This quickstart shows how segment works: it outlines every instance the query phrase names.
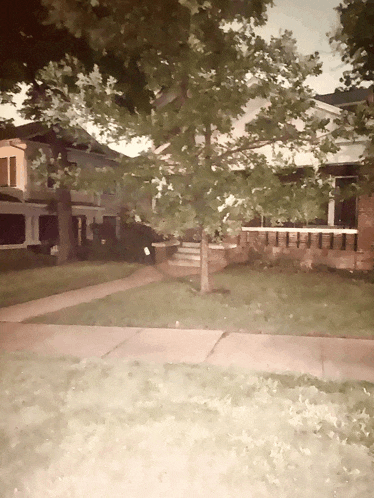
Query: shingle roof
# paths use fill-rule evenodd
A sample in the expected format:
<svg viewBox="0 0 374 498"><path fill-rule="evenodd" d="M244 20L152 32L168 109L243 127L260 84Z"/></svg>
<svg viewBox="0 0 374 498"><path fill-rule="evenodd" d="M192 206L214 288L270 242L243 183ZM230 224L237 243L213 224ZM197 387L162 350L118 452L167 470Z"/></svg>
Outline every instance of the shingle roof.
<svg viewBox="0 0 374 498"><path fill-rule="evenodd" d="M61 135L67 147L75 148L79 150L88 151L105 155L114 158L122 155L114 151L107 146L100 143L84 130L80 128L79 133L79 140L73 134L62 130ZM47 141L44 137L48 131L48 127L39 122L32 122L20 126L8 128L0 131L0 139L11 139L18 138L22 140L35 140L43 143L47 143Z"/></svg>
<svg viewBox="0 0 374 498"><path fill-rule="evenodd" d="M316 95L315 99L326 103L332 105L339 107L345 107L357 103L364 102L371 93L371 89L365 88L361 88L348 91L340 92L342 91L337 91L333 93L321 95Z"/></svg>

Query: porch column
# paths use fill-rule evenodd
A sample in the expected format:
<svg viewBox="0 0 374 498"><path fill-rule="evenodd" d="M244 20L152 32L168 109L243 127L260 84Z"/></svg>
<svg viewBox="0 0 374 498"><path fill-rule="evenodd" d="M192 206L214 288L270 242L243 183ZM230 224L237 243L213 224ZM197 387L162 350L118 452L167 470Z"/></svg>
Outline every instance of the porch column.
<svg viewBox="0 0 374 498"><path fill-rule="evenodd" d="M25 245L37 245L40 243L39 238L39 216L36 214L25 214Z"/></svg>

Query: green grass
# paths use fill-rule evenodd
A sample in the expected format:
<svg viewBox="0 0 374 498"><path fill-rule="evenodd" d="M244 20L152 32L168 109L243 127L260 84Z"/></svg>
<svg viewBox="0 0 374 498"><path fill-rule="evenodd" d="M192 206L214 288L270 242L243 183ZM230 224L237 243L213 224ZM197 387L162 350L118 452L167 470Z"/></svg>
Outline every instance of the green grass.
<svg viewBox="0 0 374 498"><path fill-rule="evenodd" d="M280 498L372 498L374 486L374 385L361 382L338 383L321 381L305 376L253 374L236 369L225 370L212 366L156 365L118 360L50 358L22 353L0 355L0 426L1 448L0 485L2 498L18 496L30 498L91 498L118 497L177 498L182 497L227 498L231 497Z"/></svg>
<svg viewBox="0 0 374 498"><path fill-rule="evenodd" d="M183 280L165 281L109 296L100 300L70 308L68 313L64 310L33 319L32 321L46 323L127 326L175 327L178 321L180 327L218 329L234 331L303 335L326 335L354 337L372 337L374 333L374 284L363 280L358 280L327 272L306 273L291 271L282 272L278 269L257 270L244 265L237 265L214 275L215 288L228 290L201 296L197 291L197 283L194 278Z"/></svg>
<svg viewBox="0 0 374 498"><path fill-rule="evenodd" d="M75 262L67 265L36 268L0 273L0 306L7 306L20 303L70 290L77 289L96 284L126 277L135 271L140 265L121 262Z"/></svg>
<svg viewBox="0 0 374 498"><path fill-rule="evenodd" d="M5 272L19 270L43 267L50 266L54 266L56 263L56 256L53 256L45 254L39 254L27 249L2 249L0 252L0 274Z"/></svg>

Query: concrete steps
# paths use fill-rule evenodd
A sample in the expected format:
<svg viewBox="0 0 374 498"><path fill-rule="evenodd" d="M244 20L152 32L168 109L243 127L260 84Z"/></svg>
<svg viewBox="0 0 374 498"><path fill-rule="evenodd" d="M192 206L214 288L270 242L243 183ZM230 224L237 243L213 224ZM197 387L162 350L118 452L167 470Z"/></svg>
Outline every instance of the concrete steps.
<svg viewBox="0 0 374 498"><path fill-rule="evenodd" d="M200 265L200 261L184 259L179 259L175 258L175 260L173 255L173 258L169 259L168 262L169 265L176 266L196 267L199 267Z"/></svg>
<svg viewBox="0 0 374 498"><path fill-rule="evenodd" d="M167 261L171 265L177 266L181 266L200 267L200 243L183 242L178 248L177 252Z"/></svg>
<svg viewBox="0 0 374 498"><path fill-rule="evenodd" d="M168 261L168 264L173 266L194 267L200 267L200 243L194 242L182 242L180 246L178 246L177 250ZM211 243L209 246L209 263L218 267L224 268L227 264L226 260L224 258L224 251L227 249L232 249L236 247L236 244L225 244Z"/></svg>

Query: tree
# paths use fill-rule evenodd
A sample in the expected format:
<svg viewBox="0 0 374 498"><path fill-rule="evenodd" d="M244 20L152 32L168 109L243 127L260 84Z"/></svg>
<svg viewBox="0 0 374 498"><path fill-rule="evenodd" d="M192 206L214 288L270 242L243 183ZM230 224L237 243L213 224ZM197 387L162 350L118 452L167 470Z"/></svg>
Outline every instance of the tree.
<svg viewBox="0 0 374 498"><path fill-rule="evenodd" d="M328 120L317 118L313 111L312 91L305 86L305 78L311 74L319 74L320 68L316 55L304 57L296 53L294 41L289 33L285 33L279 38L274 38L268 43L256 36L253 26L247 22L241 26L225 24L208 45L200 27L210 23L215 14L206 9L190 27L189 50L169 67L170 73L167 91L161 91L152 114L137 120L134 125L140 133L151 137L156 147L156 153L143 159L136 174L139 181L136 191L151 194L156 200L154 211L145 212L153 226L164 233L182 235L187 228L199 228L201 237L201 292L209 292L211 288L208 272L208 239L236 231L244 220L249 220L258 214L272 218L276 222L291 220L309 221L315 214L315 206L321 203L324 183L317 170L293 183L282 183L281 176L285 174L285 168L295 168L294 156L302 149L310 150L320 165L328 152L335 151L334 138L337 132L327 132ZM257 115L246 124L245 133L235 135L235 123L245 115L246 106L260 98L267 100Z"/></svg>
<svg viewBox="0 0 374 498"><path fill-rule="evenodd" d="M138 3L115 0L31 0L25 10L21 0L14 0L11 8L4 3L0 18L0 26L2 34L0 49L0 90L3 102L11 102L11 94L19 91L21 82L31 85L23 116L39 119L43 124L53 127L50 136L55 165L62 165L61 171L68 171L67 157L60 134L66 120L59 120L49 112L44 112L51 103L52 92L41 78L42 70L51 62L59 63L65 56L80 63L86 73L92 71L95 64L105 76L115 76L117 91L112 95L119 106L126 109L131 114L150 111L150 102L155 97L148 83L149 77L154 78L155 67L161 86L163 81L163 61L181 57L188 41L190 13L199 10L199 6L207 3L190 0L144 0ZM58 190L60 245L59 261L63 262L74 256L71 223L71 209L70 194L65 186L69 181L69 174L65 182L61 179L61 186ZM219 19L233 20L238 10L260 20L267 5L271 0L242 1L226 2L222 0L214 0L217 12L216 25L210 28L217 30ZM72 82L67 76L62 83L71 89Z"/></svg>
<svg viewBox="0 0 374 498"><path fill-rule="evenodd" d="M359 103L353 112L347 114L346 119L356 136L365 137L367 141L364 153L361 157L361 171L360 180L356 186L356 193L360 191L365 194L373 192L374 188L374 127L373 123L374 113L374 98L373 94L374 72L374 34L373 30L374 20L374 2L364 0L345 0L336 8L339 18L339 26L330 36L330 43L340 55L343 62L350 64L350 69L344 72L342 82L347 90L371 83L371 88L365 102Z"/></svg>
<svg viewBox="0 0 374 498"><path fill-rule="evenodd" d="M179 17L181 5L177 2L161 2L145 1L139 6L132 2L116 2L80 1L67 1L29 0L26 10L23 0L14 0L11 5L3 2L0 14L1 39L0 44L0 103L12 102L12 96L21 90L21 83L29 85L28 97L23 110L24 116L30 119L37 119L51 129L49 136L55 166L60 165L60 171L69 171L66 151L61 133L64 123L47 111L52 95L47 86L40 78L40 71L52 62L58 63L67 56L79 61L85 72L91 72L96 64L104 74L114 76L119 90L115 95L119 104L129 112L149 111L152 95L146 86L146 75L137 62L140 56L179 52L179 46L184 42L183 27L183 18ZM60 248L58 260L61 263L74 257L74 241L72 235L72 218L70 193L67 185L70 180L70 174L64 179L60 178L61 187L57 188ZM13 123L2 120L0 126L9 128ZM71 82L65 77L63 84L69 86ZM166 34L162 27L167 27Z"/></svg>
<svg viewBox="0 0 374 498"><path fill-rule="evenodd" d="M75 259L76 255L75 241L73 227L72 210L71 189L79 187L78 177L80 170L69 163L68 158L67 147L69 143L62 137L66 137L58 127L55 126L48 129L43 138L49 146L50 154L47 155L41 150L34 156L31 164L33 180L36 184L41 183L45 186L48 181L52 180L55 193L55 197L48 207L51 212L56 212L58 221L59 245L59 249L57 255L57 264L62 264Z"/></svg>
<svg viewBox="0 0 374 498"><path fill-rule="evenodd" d="M344 0L335 10L337 11L340 23L338 27L330 37L330 43L340 52L343 62L351 64L352 69L344 73L344 82L348 88L356 84L360 84L365 81L371 83L374 79L374 34L373 30L374 20L374 4L372 1L360 0Z"/></svg>
<svg viewBox="0 0 374 498"><path fill-rule="evenodd" d="M199 228L201 237L201 291L208 292L211 288L208 272L208 239L236 231L241 223L257 214L270 217L275 221L310 219L324 183L315 168L311 175L299 179L291 185L280 180L286 168L295 169L295 155L302 150L309 150L318 163L322 162L327 152L336 150L334 143L335 132L328 131L328 120L318 118L313 112L312 92L305 84L306 77L321 73L317 55L303 56L297 53L295 43L289 32L267 42L256 34L256 26L264 22L266 2L245 2L233 10L225 0L170 0L168 5L181 15L182 27L175 50L155 50L156 41L140 54L136 62L139 71L146 75L147 89L154 97L150 113L139 109L129 112L122 103L123 85L97 65L90 74L74 57L59 63L50 63L38 76L48 86L49 98L45 112L62 123L67 120L67 108L92 122L113 139L129 135L150 137L155 147L155 153L141 156L134 164L124 163L119 182L131 186L136 198L148 195L156 199L155 210L144 210L143 215L160 231L166 234L182 235L187 228ZM121 1L105 3L107 9L113 9L101 27L105 44L117 55L122 57L121 20ZM242 133L236 133L236 123L245 117L247 106L262 100L263 104L258 114L249 119ZM61 22L77 35L77 26L69 24L70 15ZM157 39L157 31L151 27L148 35L141 31L140 36ZM165 16L159 12L155 25L160 27ZM297 201L303 199L303 210ZM93 28L89 21L91 38Z"/></svg>

